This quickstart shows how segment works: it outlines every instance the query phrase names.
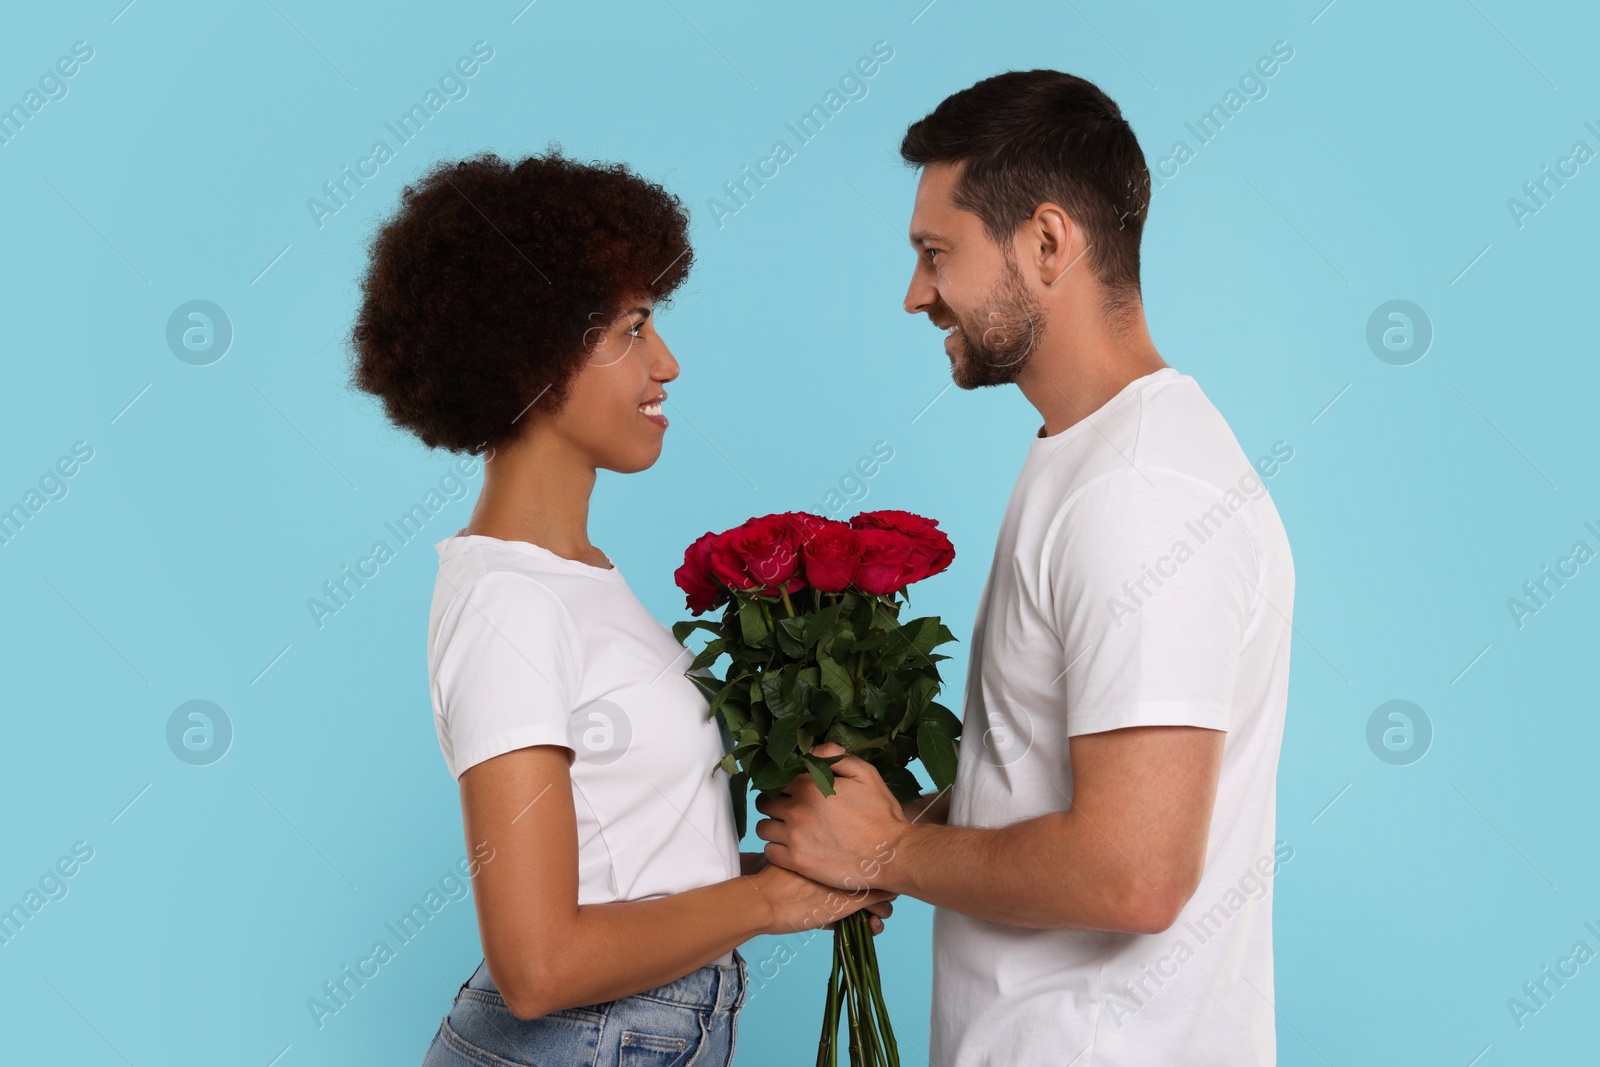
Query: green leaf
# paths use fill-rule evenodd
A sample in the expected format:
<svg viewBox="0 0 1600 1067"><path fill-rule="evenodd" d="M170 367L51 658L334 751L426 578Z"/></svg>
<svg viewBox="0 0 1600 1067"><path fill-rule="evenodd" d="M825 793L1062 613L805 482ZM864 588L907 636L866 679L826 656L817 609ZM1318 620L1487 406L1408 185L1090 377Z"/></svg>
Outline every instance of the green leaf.
<svg viewBox="0 0 1600 1067"><path fill-rule="evenodd" d="M774 760L783 763L796 753L798 733L805 720L802 715L790 715L775 719L767 737L766 751Z"/></svg>
<svg viewBox="0 0 1600 1067"><path fill-rule="evenodd" d="M835 696L842 707L849 707L855 699L854 684L848 671L828 655L819 653L818 664L822 687Z"/></svg>
<svg viewBox="0 0 1600 1067"><path fill-rule="evenodd" d="M730 775L729 784L737 838L741 840L745 837L748 814L748 791L750 776L746 773L740 772Z"/></svg>
<svg viewBox="0 0 1600 1067"><path fill-rule="evenodd" d="M728 704L733 703L743 711L747 711L749 705L740 698L741 687L729 682L720 682L702 675L689 675L711 693L710 714L720 713Z"/></svg>
<svg viewBox="0 0 1600 1067"><path fill-rule="evenodd" d="M736 733L748 724L748 708L741 702L730 699L723 699L712 713L721 719L728 727L731 732Z"/></svg>
<svg viewBox="0 0 1600 1067"><path fill-rule="evenodd" d="M737 773L738 767L737 759L734 753L730 752L723 757L719 765L724 772L731 774Z"/></svg>
<svg viewBox="0 0 1600 1067"><path fill-rule="evenodd" d="M804 757L805 766L817 788L826 796L834 795L833 781L834 777L831 767L827 761L821 758L809 756Z"/></svg>
<svg viewBox="0 0 1600 1067"><path fill-rule="evenodd" d="M842 710L837 696L825 689L819 689L814 692L813 698L812 715L814 722L814 728L817 735L825 735Z"/></svg>
<svg viewBox="0 0 1600 1067"><path fill-rule="evenodd" d="M953 739L960 736L962 728L961 720L949 709L939 703L931 701L921 715L921 722L935 721L946 734Z"/></svg>
<svg viewBox="0 0 1600 1067"><path fill-rule="evenodd" d="M926 627L917 644L918 650L925 655L931 655L933 649L942 644L956 640L955 636L942 622L938 617L928 617L927 621L932 626Z"/></svg>
<svg viewBox="0 0 1600 1067"><path fill-rule="evenodd" d="M850 652L869 652L880 648L892 641L897 645L901 642L895 632L877 630L857 639L851 645Z"/></svg>
<svg viewBox="0 0 1600 1067"><path fill-rule="evenodd" d="M907 698L909 707L918 715L925 710L938 691L939 683L936 678L925 675L920 675L912 680L907 689Z"/></svg>
<svg viewBox="0 0 1600 1067"><path fill-rule="evenodd" d="M867 715L874 721L885 721L888 716L889 703L883 688L869 682L863 684L862 695L862 704Z"/></svg>
<svg viewBox="0 0 1600 1067"><path fill-rule="evenodd" d="M799 773L799 765L790 766L775 762L761 750L756 750L749 756L750 782L759 791L765 793L775 793L784 789Z"/></svg>
<svg viewBox="0 0 1600 1067"><path fill-rule="evenodd" d="M808 650L816 645L819 640L835 626L843 610L843 604L835 604L805 617L803 631L801 637Z"/></svg>
<svg viewBox="0 0 1600 1067"><path fill-rule="evenodd" d="M801 621L797 619L780 619L774 634L778 647L784 655L792 659L803 659L806 655L806 648L800 639L793 634L785 624Z"/></svg>
<svg viewBox="0 0 1600 1067"><path fill-rule="evenodd" d="M866 714L864 710L858 707L842 709L835 724L842 723L863 730L871 729L876 725L873 719Z"/></svg>
<svg viewBox="0 0 1600 1067"><path fill-rule="evenodd" d="M709 642L695 657L688 670L692 671L709 667L717 661L726 649L727 641L719 637Z"/></svg>
<svg viewBox="0 0 1600 1067"><path fill-rule="evenodd" d="M722 630L720 624L707 620L682 620L673 624L671 629L675 638L682 645L688 635L697 629L705 629L717 636L722 636Z"/></svg>
<svg viewBox="0 0 1600 1067"><path fill-rule="evenodd" d="M815 663L802 666L796 675L796 691L797 699L802 692L809 703L812 694L817 691L820 685L820 669Z"/></svg>
<svg viewBox="0 0 1600 1067"><path fill-rule="evenodd" d="M839 744L845 748L852 754L856 754L864 747L870 743L870 735L859 728L850 725L846 722L841 721L835 723L829 732L829 739Z"/></svg>
<svg viewBox="0 0 1600 1067"><path fill-rule="evenodd" d="M759 647L770 647L773 638L767 629L766 621L759 604L752 600L740 599L738 612L743 640L747 645Z"/></svg>
<svg viewBox="0 0 1600 1067"><path fill-rule="evenodd" d="M875 598L852 594L844 600L845 609L848 614L851 625L855 632L864 634L870 631L872 627L872 621L875 611Z"/></svg>
<svg viewBox="0 0 1600 1067"><path fill-rule="evenodd" d="M873 761L874 766L896 799L903 804L921 794L923 790L922 785L910 771L891 754L885 754Z"/></svg>
<svg viewBox="0 0 1600 1067"><path fill-rule="evenodd" d="M766 672L759 677L758 682L763 699L775 717L784 714L783 678L780 672Z"/></svg>
<svg viewBox="0 0 1600 1067"><path fill-rule="evenodd" d="M934 620L927 618L916 618L898 627L899 633L913 648L917 648L919 652L927 651L920 646L924 639L931 636L931 631Z"/></svg>
<svg viewBox="0 0 1600 1067"><path fill-rule="evenodd" d="M936 789L942 790L951 786L955 780L957 757L953 736L944 720L936 716L922 718L917 732L918 754Z"/></svg>

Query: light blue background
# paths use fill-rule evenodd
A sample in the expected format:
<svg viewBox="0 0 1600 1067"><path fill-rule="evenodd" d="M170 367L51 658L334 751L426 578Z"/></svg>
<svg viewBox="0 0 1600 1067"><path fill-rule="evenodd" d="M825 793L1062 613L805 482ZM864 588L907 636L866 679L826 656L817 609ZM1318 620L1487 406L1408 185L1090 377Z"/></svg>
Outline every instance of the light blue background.
<svg viewBox="0 0 1600 1067"><path fill-rule="evenodd" d="M899 308L914 260L904 237L916 178L895 156L903 129L949 93L1006 68L1056 67L1090 77L1122 104L1153 165L1183 138L1195 154L1155 195L1143 248L1151 333L1169 363L1197 378L1252 457L1286 441L1295 457L1267 482L1291 536L1299 577L1291 696L1279 778L1278 836L1296 850L1274 881L1280 1063L1542 1065L1592 1054L1600 964L1590 964L1519 1030L1505 1003L1600 923L1594 799L1597 565L1589 565L1519 630L1505 602L1600 523L1593 420L1600 164L1590 163L1519 229L1506 202L1600 123L1593 9L1489 0L1212 5L813 3L784 10L683 0L341 6L286 0L218 4L109 1L8 10L0 40L0 106L15 102L79 39L95 56L0 152L6 238L0 285L7 376L0 427L0 506L10 507L80 439L95 455L0 553L5 699L0 905L16 901L80 839L95 855L0 953L6 1062L297 1065L416 1062L480 953L470 901L454 901L319 1030L305 1004L465 855L456 790L436 749L423 654L437 542L466 522L472 498L454 501L319 630L305 604L446 473L451 460L388 428L374 402L346 388L344 345L366 238L407 181L436 159L491 148L512 156L558 141L575 157L621 159L681 194L694 212L697 268L659 326L682 364L664 458L648 473L600 480L590 532L664 622L684 614L670 575L689 539L756 513L811 506L879 439L895 449L863 502L938 516L959 550L953 569L916 593L959 634L946 695L958 705L972 619L1003 505L1038 418L1016 390L950 391L938 333ZM740 1027L740 1064L811 1063L828 951L789 938L799 957L753 995ZM306 204L481 38L495 57L320 230ZM895 57L748 205L718 228L707 202L777 139L880 39ZM908 1065L926 1051L930 910L905 899L878 949ZM237 332L226 358L203 368L177 360L163 339L169 314L193 298L222 305ZM225 759L204 768L180 763L164 740L168 716L192 698L220 704L237 731ZM1425 359L1401 368L1378 360L1364 341L1368 315L1391 298L1419 303L1436 331ZM1381 763L1365 742L1372 709L1397 697L1418 703L1436 730L1428 755L1408 767ZM1295 55L1209 145L1184 130L1280 39ZM745 947L753 967L777 949L767 938Z"/></svg>

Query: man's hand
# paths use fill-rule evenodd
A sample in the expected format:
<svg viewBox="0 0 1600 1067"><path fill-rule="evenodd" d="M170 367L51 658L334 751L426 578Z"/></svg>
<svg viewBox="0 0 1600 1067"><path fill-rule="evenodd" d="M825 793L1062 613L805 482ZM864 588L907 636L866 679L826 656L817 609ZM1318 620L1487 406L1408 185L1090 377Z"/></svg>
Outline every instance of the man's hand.
<svg viewBox="0 0 1600 1067"><path fill-rule="evenodd" d="M1078 929L1157 934L1172 925L1201 880L1226 733L1193 726L1141 726L1074 736L1068 743L1071 794L1062 791L1062 808L998 827L950 826L933 821L948 807L949 792L915 816L899 806L871 765L849 756L834 764L836 795L824 798L808 776L797 779L780 795L756 803L766 818L756 826L769 861L848 892L869 888L904 894L984 920L1030 929ZM813 748L820 757L840 754L839 745Z"/></svg>
<svg viewBox="0 0 1600 1067"><path fill-rule="evenodd" d="M757 798L755 806L766 817L754 828L757 836L768 842L764 851L768 860L814 880L850 891L866 888L886 888L885 867L892 864L897 842L909 820L876 770L868 762L846 754L842 746L829 742L814 747L811 754L820 757L844 756L832 765L835 794L825 797L808 775L800 775L777 796Z"/></svg>

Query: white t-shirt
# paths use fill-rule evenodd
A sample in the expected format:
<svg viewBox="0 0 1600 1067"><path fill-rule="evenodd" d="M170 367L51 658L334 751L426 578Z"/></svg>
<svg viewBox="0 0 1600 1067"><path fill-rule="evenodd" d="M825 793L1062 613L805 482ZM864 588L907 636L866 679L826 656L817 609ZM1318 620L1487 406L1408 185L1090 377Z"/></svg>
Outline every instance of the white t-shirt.
<svg viewBox="0 0 1600 1067"><path fill-rule="evenodd" d="M997 827L1069 807L1073 786L1068 757L1069 737L1133 726L1190 725L1227 731L1202 881L1173 927L1159 934L1022 929L935 908L932 1067L1001 1067L1046 1063L1076 1067L1266 1067L1276 1063L1271 923L1274 846L1276 775L1286 704L1294 578L1288 539L1263 482L1196 381L1168 367L1134 381L1088 418L1050 437L1035 437L1009 500L972 634L958 774L951 796L950 824Z"/></svg>
<svg viewBox="0 0 1600 1067"><path fill-rule="evenodd" d="M708 715L708 699L684 673L693 655L637 599L619 571L567 559L533 543L458 533L435 544L440 562L430 614L428 661L435 724L446 767L457 781L466 769L499 754L531 745L563 745L574 752L569 775L578 827L579 904L638 900L682 892L739 875L739 848L734 832L728 776L718 765L725 751L723 731Z"/></svg>

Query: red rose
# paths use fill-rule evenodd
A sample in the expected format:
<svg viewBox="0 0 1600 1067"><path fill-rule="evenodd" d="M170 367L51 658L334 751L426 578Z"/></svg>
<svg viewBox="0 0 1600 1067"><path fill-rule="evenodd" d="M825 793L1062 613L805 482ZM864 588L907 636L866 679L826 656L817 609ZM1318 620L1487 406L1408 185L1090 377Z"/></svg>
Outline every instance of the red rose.
<svg viewBox="0 0 1600 1067"><path fill-rule="evenodd" d="M851 526L858 530L873 529L891 530L909 537L914 545L911 575L904 584L908 584L941 572L954 560L954 549L948 537L938 527L937 521L900 510L881 510L861 513L850 519Z"/></svg>
<svg viewBox="0 0 1600 1067"><path fill-rule="evenodd" d="M711 570L711 558L712 544L718 535L708 532L699 538L686 550L683 565L675 571L674 576L677 586L686 593L688 609L695 615L714 609L726 600L726 590L716 579Z"/></svg>
<svg viewBox="0 0 1600 1067"><path fill-rule="evenodd" d="M846 523L828 520L818 520L817 528L803 546L804 570L806 579L811 586L824 592L840 592L848 588L854 581L862 550L857 532Z"/></svg>
<svg viewBox="0 0 1600 1067"><path fill-rule="evenodd" d="M867 594L889 596L911 583L919 563L917 542L898 530L870 527L856 528L855 532L861 550L854 581L856 588Z"/></svg>
<svg viewBox="0 0 1600 1067"><path fill-rule="evenodd" d="M804 579L797 573L800 565L799 541L792 525L784 515L769 515L752 519L716 537L711 544L711 571L714 577L732 589L791 593L805 587Z"/></svg>
<svg viewBox="0 0 1600 1067"><path fill-rule="evenodd" d="M796 535L796 543L802 546L810 542L813 537L837 521L806 512L785 512L781 517L788 520Z"/></svg>

